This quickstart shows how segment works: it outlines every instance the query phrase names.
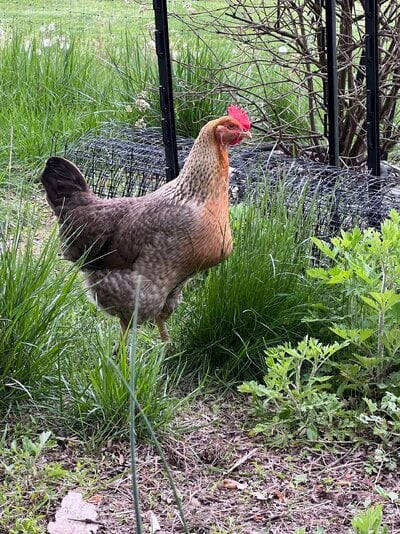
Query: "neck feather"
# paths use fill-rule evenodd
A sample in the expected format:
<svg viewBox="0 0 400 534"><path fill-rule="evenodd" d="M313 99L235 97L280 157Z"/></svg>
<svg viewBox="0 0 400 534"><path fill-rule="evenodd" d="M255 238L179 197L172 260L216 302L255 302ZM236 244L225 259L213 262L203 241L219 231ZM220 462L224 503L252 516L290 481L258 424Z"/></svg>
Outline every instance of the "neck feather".
<svg viewBox="0 0 400 534"><path fill-rule="evenodd" d="M229 171L228 152L227 148L216 141L214 134L214 128L203 128L195 142L192 148L181 172L177 180L177 187L178 193L183 198L188 198L196 200L200 202L219 198L223 195L228 196L228 175Z"/></svg>

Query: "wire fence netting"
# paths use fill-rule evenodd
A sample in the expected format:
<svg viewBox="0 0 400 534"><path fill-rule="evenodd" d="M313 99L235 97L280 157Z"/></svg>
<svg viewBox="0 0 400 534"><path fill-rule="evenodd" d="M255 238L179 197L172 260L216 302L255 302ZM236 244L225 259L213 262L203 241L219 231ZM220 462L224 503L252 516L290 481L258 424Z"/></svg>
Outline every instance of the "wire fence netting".
<svg viewBox="0 0 400 534"><path fill-rule="evenodd" d="M229 197L232 204L259 197L264 188L284 186L288 205L297 205L301 197L306 199L305 206L312 205L317 207L320 232L329 233L358 224L363 227L370 225L377 226L392 208L400 210L400 168L387 164L382 165L382 176L372 177L364 169L342 169L325 165L305 158L291 158L269 144L259 143L251 145L244 144L231 150L230 163ZM161 132L155 128L142 129L119 124L110 124L84 136L77 142L65 147L65 155L81 168L94 192L99 196L109 198L120 196L140 196L155 190L165 182L165 155ZM178 155L181 168L193 144L193 139L178 136Z"/></svg>

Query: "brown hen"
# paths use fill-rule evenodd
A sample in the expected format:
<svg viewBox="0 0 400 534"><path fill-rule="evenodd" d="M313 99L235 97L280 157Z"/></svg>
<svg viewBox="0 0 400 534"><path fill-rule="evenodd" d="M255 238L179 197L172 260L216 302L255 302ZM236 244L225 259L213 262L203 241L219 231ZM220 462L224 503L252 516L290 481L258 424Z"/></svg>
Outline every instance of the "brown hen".
<svg viewBox="0 0 400 534"><path fill-rule="evenodd" d="M74 262L84 257L83 273L91 296L97 305L108 313L119 318L124 332L128 326L134 310L137 284L140 276L138 324L151 319L156 321L163 341L169 340L166 321L180 300L182 286L193 274L217 265L233 251L228 213L228 147L241 142L243 138L250 137L250 123L245 113L237 106L230 106L228 115L209 122L202 128L178 177L152 193L142 197L130 198L100 199L91 191L77 167L63 158L53 157L48 160L41 177L48 202L59 221L64 257Z"/></svg>

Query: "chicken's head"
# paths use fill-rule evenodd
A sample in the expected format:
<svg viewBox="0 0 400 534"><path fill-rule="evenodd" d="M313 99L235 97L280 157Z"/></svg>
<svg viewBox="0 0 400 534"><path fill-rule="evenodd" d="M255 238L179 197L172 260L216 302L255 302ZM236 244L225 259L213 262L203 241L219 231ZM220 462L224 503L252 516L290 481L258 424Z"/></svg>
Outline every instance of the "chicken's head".
<svg viewBox="0 0 400 534"><path fill-rule="evenodd" d="M218 142L219 142L223 145L235 145L241 142L245 138L251 138L250 127L251 129L251 123L247 115L240 107L232 105L228 107L228 115L220 119L215 129L215 136Z"/></svg>

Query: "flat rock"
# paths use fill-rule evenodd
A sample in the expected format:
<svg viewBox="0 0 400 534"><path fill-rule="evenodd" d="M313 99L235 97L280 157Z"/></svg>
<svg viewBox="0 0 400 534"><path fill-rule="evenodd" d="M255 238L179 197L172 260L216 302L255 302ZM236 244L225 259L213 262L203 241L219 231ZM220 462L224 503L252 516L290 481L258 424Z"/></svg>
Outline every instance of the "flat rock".
<svg viewBox="0 0 400 534"><path fill-rule="evenodd" d="M63 499L60 506L55 515L55 521L49 523L47 529L50 534L91 534L96 533L100 525L97 521L97 515L96 506L83 500L82 495L78 492L74 491L70 491Z"/></svg>

